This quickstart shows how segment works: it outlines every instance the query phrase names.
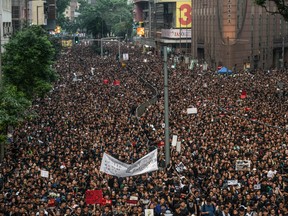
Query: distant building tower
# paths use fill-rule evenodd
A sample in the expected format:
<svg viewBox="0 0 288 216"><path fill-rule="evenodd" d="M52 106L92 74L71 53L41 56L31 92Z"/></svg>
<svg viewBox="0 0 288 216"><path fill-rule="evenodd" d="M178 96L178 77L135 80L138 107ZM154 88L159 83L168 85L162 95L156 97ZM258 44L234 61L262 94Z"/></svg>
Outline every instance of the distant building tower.
<svg viewBox="0 0 288 216"><path fill-rule="evenodd" d="M53 31L56 27L56 18L57 18L56 14L57 10L56 5L56 0L46 0L46 3L44 5L44 16L46 17L47 21L46 27L45 25L46 30Z"/></svg>
<svg viewBox="0 0 288 216"><path fill-rule="evenodd" d="M268 69L271 67L280 67L283 55L285 60L285 56L282 47L288 45L287 36L288 25L280 15L272 15L268 13L261 7L255 4L254 1L246 0L192 0L192 46L192 57L205 61L211 66L215 68L220 65L226 66L231 69L235 68L240 69L258 69L256 68ZM276 9L274 4L268 1L268 8L273 10Z"/></svg>
<svg viewBox="0 0 288 216"><path fill-rule="evenodd" d="M9 41L10 36L11 36L13 31L12 24L12 2L9 0L5 0L7 1L0 1L0 29L1 27L0 35L1 39L0 43L1 47L1 52L3 52L3 45Z"/></svg>
<svg viewBox="0 0 288 216"><path fill-rule="evenodd" d="M25 1L21 0L12 0L12 24L13 32L15 32L19 30L24 26L25 22Z"/></svg>
<svg viewBox="0 0 288 216"><path fill-rule="evenodd" d="M65 17L69 18L69 20L74 20L78 15L77 9L78 10L80 6L80 3L79 5L78 0L71 0L70 3L70 4L66 9L64 13L65 13Z"/></svg>

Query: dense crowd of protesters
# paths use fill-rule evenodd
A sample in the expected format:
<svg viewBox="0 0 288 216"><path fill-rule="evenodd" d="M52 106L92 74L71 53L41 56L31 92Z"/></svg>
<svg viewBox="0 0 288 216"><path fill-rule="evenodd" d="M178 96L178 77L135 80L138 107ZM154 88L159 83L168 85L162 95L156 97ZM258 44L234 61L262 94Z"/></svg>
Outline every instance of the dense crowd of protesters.
<svg viewBox="0 0 288 216"><path fill-rule="evenodd" d="M117 49L111 44L106 46L109 52L102 58L94 53L90 46L80 45L64 53L54 66L60 77L53 89L44 99L36 99L32 108L37 116L14 130L9 149L0 167L1 171L0 215L65 215L140 216L145 215L145 209L153 209L154 215L204 215L235 216L288 215L288 154L287 143L288 109L287 72L274 70L269 71L257 70L252 73L240 71L231 75L219 75L213 70L203 71L199 65L190 70L184 62L179 62L175 68L170 67L175 62L169 58L169 102L170 138L175 134L181 145L181 150L171 145L171 159L169 165L165 167L164 140L164 118L163 65L161 57L153 54L143 54L140 47L125 43L121 48L123 53L129 53L129 60L123 66L116 58ZM125 163L135 162L157 147L159 171L132 177L120 178L108 175L99 171L103 153L105 152ZM136 117L136 107L145 102L154 95L138 78L140 75L158 90L158 101L147 108L146 112L140 117ZM95 189L102 190L105 200L112 201L105 204L86 205L84 192ZM250 169L236 170L236 160L251 160ZM187 114L187 108L197 107L197 114ZM41 176L41 169L49 172L49 178ZM132 196L138 198L136 203L128 202ZM245 97L240 97L245 90ZM119 81L117 86L114 81Z"/></svg>

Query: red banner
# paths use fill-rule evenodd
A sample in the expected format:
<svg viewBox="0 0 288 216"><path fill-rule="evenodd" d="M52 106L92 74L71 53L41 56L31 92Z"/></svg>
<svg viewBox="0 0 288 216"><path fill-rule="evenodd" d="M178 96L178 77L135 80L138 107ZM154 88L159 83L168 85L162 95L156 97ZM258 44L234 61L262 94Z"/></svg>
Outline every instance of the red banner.
<svg viewBox="0 0 288 216"><path fill-rule="evenodd" d="M112 200L107 200L104 198L102 198L101 206L102 205L112 205Z"/></svg>
<svg viewBox="0 0 288 216"><path fill-rule="evenodd" d="M48 200L48 207L54 207L56 203L55 204L55 199L52 198Z"/></svg>
<svg viewBox="0 0 288 216"><path fill-rule="evenodd" d="M243 99L245 99L247 96L247 92L244 90L242 90L240 98Z"/></svg>
<svg viewBox="0 0 288 216"><path fill-rule="evenodd" d="M86 204L102 204L103 194L102 195L102 190L87 190L85 194L86 198Z"/></svg>
<svg viewBox="0 0 288 216"><path fill-rule="evenodd" d="M115 80L113 83L114 86L120 86L120 81L119 80Z"/></svg>
<svg viewBox="0 0 288 216"><path fill-rule="evenodd" d="M108 84L109 82L109 80L108 79L104 79L103 82L104 84Z"/></svg>

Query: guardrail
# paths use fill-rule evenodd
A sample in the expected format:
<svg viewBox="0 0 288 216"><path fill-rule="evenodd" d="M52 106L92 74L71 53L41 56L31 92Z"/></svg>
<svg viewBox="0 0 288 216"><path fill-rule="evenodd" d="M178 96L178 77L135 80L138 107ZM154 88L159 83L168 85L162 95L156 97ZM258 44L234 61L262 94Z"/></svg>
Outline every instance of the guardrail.
<svg viewBox="0 0 288 216"><path fill-rule="evenodd" d="M136 108L136 115L137 117L141 117L146 110L149 106L155 104L157 102L158 92L156 88L150 83L140 76L135 72L134 73L133 68L131 71L137 76L139 81L147 88L150 89L153 95L153 97L147 101L140 105ZM146 66L150 69L148 70L151 70L149 66Z"/></svg>
<svg viewBox="0 0 288 216"><path fill-rule="evenodd" d="M140 82L144 83L145 87L149 88L152 92L154 96L150 99L144 103L140 105L136 108L136 113L137 117L141 117L146 110L149 106L155 104L157 101L158 92L156 88L155 88L148 82L141 77L138 78Z"/></svg>

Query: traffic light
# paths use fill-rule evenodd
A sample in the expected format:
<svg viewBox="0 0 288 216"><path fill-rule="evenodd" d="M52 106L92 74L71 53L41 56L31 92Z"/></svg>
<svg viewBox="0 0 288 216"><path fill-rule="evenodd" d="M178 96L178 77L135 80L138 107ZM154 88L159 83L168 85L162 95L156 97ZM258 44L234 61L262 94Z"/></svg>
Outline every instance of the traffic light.
<svg viewBox="0 0 288 216"><path fill-rule="evenodd" d="M79 43L79 37L77 36L76 35L74 39L76 45L77 44Z"/></svg>

